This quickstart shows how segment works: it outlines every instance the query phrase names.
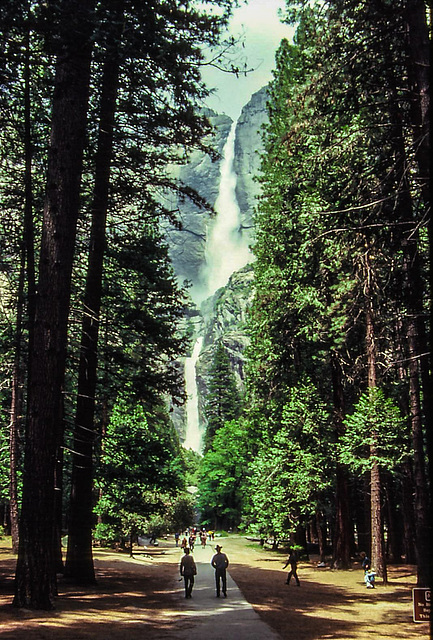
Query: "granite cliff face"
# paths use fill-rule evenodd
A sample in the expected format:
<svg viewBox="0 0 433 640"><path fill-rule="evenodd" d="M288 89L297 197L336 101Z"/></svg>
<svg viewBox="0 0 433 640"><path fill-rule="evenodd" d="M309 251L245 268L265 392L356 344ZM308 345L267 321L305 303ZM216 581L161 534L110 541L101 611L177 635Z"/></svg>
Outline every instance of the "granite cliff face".
<svg viewBox="0 0 433 640"><path fill-rule="evenodd" d="M263 88L254 94L242 111L237 123L235 145L234 170L237 176L236 194L242 217L242 228L252 230L253 226L252 217L255 205L255 201L260 192L260 186L255 179L258 175L260 164L260 157L263 150L262 134L263 126L268 120L266 108L267 98L267 86Z"/></svg>
<svg viewBox="0 0 433 640"><path fill-rule="evenodd" d="M203 337L203 345L197 365L197 380L199 392L199 408L203 411L208 388L209 378L208 374L212 363L215 347L218 342L222 342L229 356L240 390L244 388L245 349L249 343L245 330L246 326L248 309L252 301L253 293L253 270L250 264L234 273L226 286L220 289L210 298L205 301L201 308L203 322L201 330Z"/></svg>
<svg viewBox="0 0 433 640"><path fill-rule="evenodd" d="M196 367L200 421L204 428L204 410L208 388L209 370L217 342L222 341L228 353L240 388L243 388L245 356L244 352L248 342L245 331L246 316L253 292L253 268L249 265L232 274L228 283L202 302L198 294L187 313L186 322L191 333L191 350L197 336L203 336L203 345ZM267 90L263 88L252 96L248 104L244 108L236 124L235 149L232 169L236 174L236 199L239 206L241 227L238 231L242 233L246 243L251 243L253 236L253 216L255 201L260 189L254 178L258 175L262 148L261 129L267 118L266 108ZM171 205L178 209L182 229L167 229L166 234L174 270L180 282L187 280L193 285L192 294L205 288L206 243L212 223L211 215L190 202L179 200ZM183 183L195 189L210 205L214 206L219 194L222 155L233 121L227 116L210 113L209 118L214 128L213 144L220 156L219 160L213 161L204 154L196 152L192 156L188 164L178 169L178 176ZM185 408L178 408L171 414L182 441L185 435L186 423Z"/></svg>

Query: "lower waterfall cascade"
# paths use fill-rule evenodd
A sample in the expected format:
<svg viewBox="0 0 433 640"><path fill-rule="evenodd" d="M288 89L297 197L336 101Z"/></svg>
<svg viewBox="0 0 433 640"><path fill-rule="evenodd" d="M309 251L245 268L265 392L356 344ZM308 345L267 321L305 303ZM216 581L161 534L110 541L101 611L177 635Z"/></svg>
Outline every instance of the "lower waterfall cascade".
<svg viewBox="0 0 433 640"><path fill-rule="evenodd" d="M196 374L196 365L201 349L203 341L203 337L199 336L196 341L191 356L185 359L185 382L187 397L186 411L187 423L186 438L185 436L184 447L192 449L193 451L200 452L202 449L202 432L200 429L199 421L198 396Z"/></svg>

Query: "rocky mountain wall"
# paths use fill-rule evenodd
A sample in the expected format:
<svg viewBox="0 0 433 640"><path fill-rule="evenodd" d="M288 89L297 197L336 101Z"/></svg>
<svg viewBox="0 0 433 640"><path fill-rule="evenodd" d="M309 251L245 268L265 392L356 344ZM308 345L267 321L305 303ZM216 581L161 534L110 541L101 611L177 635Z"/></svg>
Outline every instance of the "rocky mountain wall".
<svg viewBox="0 0 433 640"><path fill-rule="evenodd" d="M260 163L260 157L264 148L262 138L263 126L268 120L266 107L268 92L266 86L252 95L251 99L243 109L237 123L236 130L234 168L237 177L236 194L241 213L242 225L244 229L253 230L253 214L256 203L256 199L260 192L260 186L256 179L259 173Z"/></svg>

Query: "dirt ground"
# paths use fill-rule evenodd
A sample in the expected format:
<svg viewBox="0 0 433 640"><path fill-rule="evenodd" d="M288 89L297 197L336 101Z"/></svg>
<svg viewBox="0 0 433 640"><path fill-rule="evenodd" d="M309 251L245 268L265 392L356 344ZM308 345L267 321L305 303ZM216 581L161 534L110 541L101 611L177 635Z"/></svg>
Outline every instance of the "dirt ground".
<svg viewBox="0 0 433 640"><path fill-rule="evenodd" d="M318 559L313 556L306 562L300 562L298 570L301 586L286 585L286 571L281 570L285 557L234 535L223 540L224 550L230 558L230 573L246 598L265 622L286 640L307 640L326 639L389 640L397 638L427 640L430 636L428 623L414 623L412 617L412 589L416 581L414 566L402 565L389 567L389 583L385 586L378 581L375 589L366 589L358 564L351 571L338 571L317 567ZM59 595L54 612L19 610L12 607L14 559L5 540L0 541L0 638L7 640L90 640L137 640L176 639L178 629L192 624L180 611L182 588L177 581L179 552L173 540L169 539L145 554L140 548L131 560L123 554L104 550L95 550L95 563L98 581L97 586L82 588L69 585L59 578Z"/></svg>

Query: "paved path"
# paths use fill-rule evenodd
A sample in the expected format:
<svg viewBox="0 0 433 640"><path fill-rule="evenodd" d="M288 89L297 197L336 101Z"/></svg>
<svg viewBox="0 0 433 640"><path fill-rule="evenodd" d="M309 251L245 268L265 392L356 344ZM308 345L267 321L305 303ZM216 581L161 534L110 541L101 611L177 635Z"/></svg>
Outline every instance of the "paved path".
<svg viewBox="0 0 433 640"><path fill-rule="evenodd" d="M251 605L246 601L237 585L228 574L227 579L227 598L216 596L214 570L209 563L214 553L214 544L207 544L205 549L196 544L193 555L197 566L197 573L191 599L185 599L183 579L177 583L177 590L179 594L179 603L180 615L185 617L188 623L187 628L179 629L177 636L179 640L196 637L206 640L281 640L281 637L262 621ZM179 548L179 562L183 554Z"/></svg>

